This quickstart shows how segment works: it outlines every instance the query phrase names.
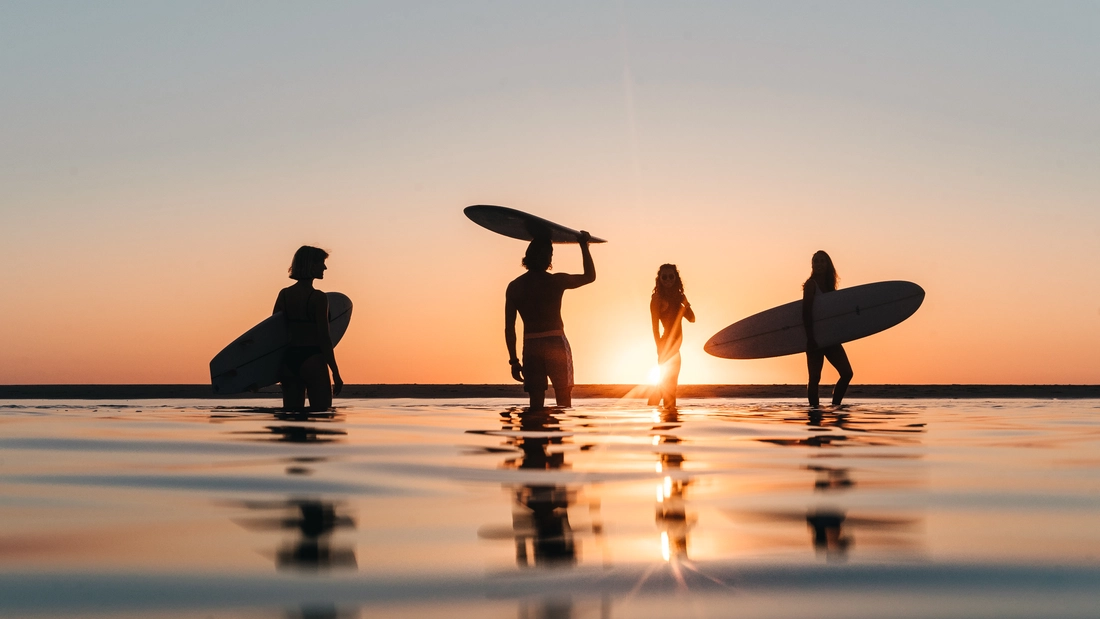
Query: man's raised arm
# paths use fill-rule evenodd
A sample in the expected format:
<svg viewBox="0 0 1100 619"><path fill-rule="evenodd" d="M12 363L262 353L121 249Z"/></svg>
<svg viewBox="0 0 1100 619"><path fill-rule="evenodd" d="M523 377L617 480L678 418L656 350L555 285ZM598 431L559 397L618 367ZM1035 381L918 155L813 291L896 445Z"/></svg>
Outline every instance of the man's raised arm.
<svg viewBox="0 0 1100 619"><path fill-rule="evenodd" d="M594 282L596 278L596 274L594 264L589 247L589 242L591 235L586 231L581 231L578 236L578 240L582 254L583 270L583 274L579 275L566 275L567 281L566 288L576 288Z"/></svg>

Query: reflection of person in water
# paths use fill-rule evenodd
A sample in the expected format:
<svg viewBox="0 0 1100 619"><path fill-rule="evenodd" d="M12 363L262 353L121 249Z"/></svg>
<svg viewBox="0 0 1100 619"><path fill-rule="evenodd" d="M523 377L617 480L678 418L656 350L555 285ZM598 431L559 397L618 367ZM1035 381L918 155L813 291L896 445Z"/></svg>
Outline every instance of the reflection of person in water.
<svg viewBox="0 0 1100 619"><path fill-rule="evenodd" d="M276 557L279 567L315 568L342 567L357 567L356 558L353 548L334 548L329 539L338 528L355 528L355 521L346 515L337 514L336 504L313 500L289 501L298 508L299 514L295 517L289 517L283 520L281 528L297 530L300 538L278 550Z"/></svg>
<svg viewBox="0 0 1100 619"><path fill-rule="evenodd" d="M652 395L648 404L655 405L662 398L666 408L675 408L678 376L681 367L682 319L695 322L695 315L684 293L683 284L677 267L672 264L663 264L659 268L653 293L651 297L650 308L653 334L657 349L660 378L659 392ZM661 327L665 330L662 336Z"/></svg>
<svg viewBox="0 0 1100 619"><path fill-rule="evenodd" d="M807 513L806 522L813 535L813 545L816 551L825 555L827 559L845 559L849 548L852 544L852 538L844 532L843 525L846 517L843 512L826 510Z"/></svg>
<svg viewBox="0 0 1100 619"><path fill-rule="evenodd" d="M580 275L546 272L551 266L553 247L548 238L537 238L530 243L522 262L527 271L509 284L506 294L506 307L505 336L513 378L524 383L524 389L529 395L531 410L543 409L548 376L553 385L557 404L561 407L571 407L571 391L573 384L572 355L564 331L561 315L561 302L564 291L591 283L596 277L593 261L588 246L590 235L583 230L578 237L583 260L584 273ZM524 330L523 363L517 358L515 324L517 312L522 320Z"/></svg>
<svg viewBox="0 0 1100 619"><path fill-rule="evenodd" d="M290 540L277 550L275 557L278 568L320 569L335 568L357 568L355 550L350 547L333 544L332 539L335 532L341 529L353 529L357 526L355 520L342 512L342 507L335 503L316 499L288 499L284 501L247 501L242 504L249 509L268 512L283 512L268 516L237 521L243 526L250 529L263 531L270 530L292 531L296 533L295 539Z"/></svg>
<svg viewBox="0 0 1100 619"><path fill-rule="evenodd" d="M513 513L513 527L516 532L516 547L517 563L521 568L530 566L526 540L531 540L534 566L573 564L576 560L576 547L568 514L571 493L565 486L546 484L525 484L515 488L516 505L524 509ZM518 413L518 424L510 419L503 425L506 430L519 430L521 434L508 441L523 454L518 461L511 460L505 465L522 470L555 470L567 468L564 450L552 449L565 443L565 435L545 435L552 432L561 432L558 419L547 411L529 410Z"/></svg>
<svg viewBox="0 0 1100 619"><path fill-rule="evenodd" d="M807 358L808 376L807 394L810 405L815 408L819 407L819 386L823 365L826 357L840 375L833 391L832 405L840 405L849 384L853 377L853 372L845 351L840 343L821 348L815 339L813 309L816 294L827 294L836 290L838 279L835 268L829 255L823 251L817 251L812 258L812 273L803 286L802 315L807 341Z"/></svg>
<svg viewBox="0 0 1100 619"><path fill-rule="evenodd" d="M667 409L661 412L661 424L652 428L658 438L655 445L663 447L658 453L662 479L657 488L657 499L656 522L662 531L662 554L667 561L674 557L678 560L687 560L688 532L695 518L688 518L685 497L685 492L691 481L680 476L685 460L683 454L678 451L678 447L683 441L672 432L682 423L676 409Z"/></svg>
<svg viewBox="0 0 1100 619"><path fill-rule="evenodd" d="M328 303L326 295L313 287L313 279L323 279L328 254L323 249L303 245L295 253L289 271L290 278L297 280L295 284L281 290L275 303L273 313L283 312L286 318L289 342L280 371L280 381L283 393L283 405L285 410L302 410L308 393L311 411L326 411L331 405L333 395L339 395L343 385L334 355L328 322ZM332 384L329 377L329 367L332 371Z"/></svg>

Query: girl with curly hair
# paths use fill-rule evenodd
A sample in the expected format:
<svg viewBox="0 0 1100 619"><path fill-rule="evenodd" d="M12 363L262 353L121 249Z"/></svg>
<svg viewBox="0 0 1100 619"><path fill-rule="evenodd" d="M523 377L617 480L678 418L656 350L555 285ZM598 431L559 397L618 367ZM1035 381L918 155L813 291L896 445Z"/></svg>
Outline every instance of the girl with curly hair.
<svg viewBox="0 0 1100 619"><path fill-rule="evenodd" d="M651 298L650 307L653 335L657 350L660 375L658 390L651 395L649 402L653 406L663 400L665 409L675 409L679 373L681 366L680 350L682 342L682 321L695 322L695 315L685 294L683 284L677 267L672 264L664 264L659 267L653 292Z"/></svg>

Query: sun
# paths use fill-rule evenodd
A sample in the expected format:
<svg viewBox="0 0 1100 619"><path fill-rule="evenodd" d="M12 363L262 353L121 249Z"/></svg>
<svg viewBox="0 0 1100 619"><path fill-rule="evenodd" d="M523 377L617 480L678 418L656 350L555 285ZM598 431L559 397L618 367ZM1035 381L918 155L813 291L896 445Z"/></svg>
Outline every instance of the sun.
<svg viewBox="0 0 1100 619"><path fill-rule="evenodd" d="M659 365L655 365L648 371L648 384L653 385L659 384L661 371Z"/></svg>

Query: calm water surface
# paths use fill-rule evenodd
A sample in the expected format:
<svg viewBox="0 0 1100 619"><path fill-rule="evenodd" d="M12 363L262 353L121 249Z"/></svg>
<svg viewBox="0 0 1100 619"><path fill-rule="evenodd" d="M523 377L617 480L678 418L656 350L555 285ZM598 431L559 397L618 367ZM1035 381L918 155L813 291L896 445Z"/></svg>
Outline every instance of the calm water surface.
<svg viewBox="0 0 1100 619"><path fill-rule="evenodd" d="M327 415L284 415L265 401L132 401L124 403L50 400L0 403L0 616L206 617L506 617L510 618L657 617L1097 617L1100 598L1100 401L952 400L859 401L840 411L811 412L795 401L691 400L678 412L660 412L636 401L586 400L574 409L528 414L504 400L344 400Z"/></svg>

